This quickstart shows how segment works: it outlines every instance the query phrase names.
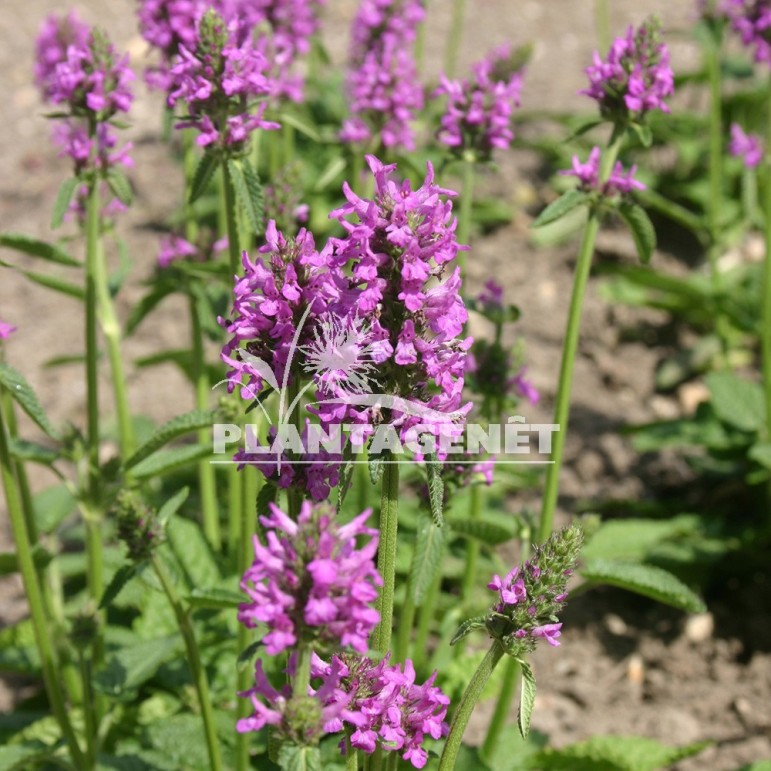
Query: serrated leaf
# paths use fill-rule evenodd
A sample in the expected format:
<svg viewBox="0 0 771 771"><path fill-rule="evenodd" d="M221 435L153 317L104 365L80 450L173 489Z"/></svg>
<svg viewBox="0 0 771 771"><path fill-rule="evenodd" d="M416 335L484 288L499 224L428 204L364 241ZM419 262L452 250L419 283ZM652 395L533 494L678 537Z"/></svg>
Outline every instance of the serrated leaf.
<svg viewBox="0 0 771 771"><path fill-rule="evenodd" d="M111 166L106 175L106 180L110 189L119 201L127 206L131 204L133 200L133 193L130 181L124 172L116 166Z"/></svg>
<svg viewBox="0 0 771 771"><path fill-rule="evenodd" d="M438 571L441 570L442 558L444 552L445 534L446 529L425 518L418 531L415 543L415 551L410 579L415 605L420 606Z"/></svg>
<svg viewBox="0 0 771 771"><path fill-rule="evenodd" d="M211 548L199 525L191 520L179 517L170 520L166 530L168 541L175 556L185 573L189 588L199 587L216 586L220 580L220 574Z"/></svg>
<svg viewBox="0 0 771 771"><path fill-rule="evenodd" d="M189 194L188 203L192 204L202 196L206 190L218 165L218 159L213 153L205 153L199 161L193 176Z"/></svg>
<svg viewBox="0 0 771 771"><path fill-rule="evenodd" d="M64 280L52 275L23 269L2 260L0 260L0 266L13 269L25 276L31 282L65 295L82 301L85 297L85 292L82 286Z"/></svg>
<svg viewBox="0 0 771 771"><path fill-rule="evenodd" d="M0 363L0 383L31 419L50 437L55 439L59 438L59 434L50 422L36 395L22 374L8 364Z"/></svg>
<svg viewBox="0 0 771 771"><path fill-rule="evenodd" d="M174 439L204 428L211 427L218 414L217 410L193 410L170 420L158 429L149 440L142 445L125 463L124 468L128 470L134 467Z"/></svg>
<svg viewBox="0 0 771 771"><path fill-rule="evenodd" d="M368 458L368 466L370 478L373 485L378 484L382 479L385 468L385 462L387 458L387 453L381 453L383 454L370 455Z"/></svg>
<svg viewBox="0 0 771 771"><path fill-rule="evenodd" d="M529 663L523 659L518 659L522 676L520 694L520 703L518 715L518 726L520 734L524 740L529 734L536 693L536 680L532 669Z"/></svg>
<svg viewBox="0 0 771 771"><path fill-rule="evenodd" d="M276 499L277 489L275 485L267 481L262 487L258 493L256 501L256 516L265 516L269 514L269 504L274 503Z"/></svg>
<svg viewBox="0 0 771 771"><path fill-rule="evenodd" d="M238 353L242 361L246 362L257 372L259 376L269 384L275 391L279 391L280 387L273 371L268 363L256 356L241 348Z"/></svg>
<svg viewBox="0 0 771 771"><path fill-rule="evenodd" d="M76 509L76 502L71 492L65 485L61 484L46 488L33 496L33 508L36 525L40 533L50 533L68 516Z"/></svg>
<svg viewBox="0 0 771 771"><path fill-rule="evenodd" d="M104 592L99 604L99 609L106 608L115 600L122 590L128 583L138 572L138 566L134 564L127 564L120 567L116 572Z"/></svg>
<svg viewBox="0 0 771 771"><path fill-rule="evenodd" d="M82 263L57 246L49 243L20 234L12 233L0 234L0 246L8 248L30 256L35 257L54 263L72 267L82 267Z"/></svg>
<svg viewBox="0 0 771 771"><path fill-rule="evenodd" d="M135 689L153 677L162 664L178 656L182 646L180 638L175 635L147 641L137 641L133 644L119 649L110 655L105 666L94 675L93 682L94 686L98 691L110 695L118 696L128 691Z"/></svg>
<svg viewBox="0 0 771 771"><path fill-rule="evenodd" d="M430 454L426 456L425 465L429 496L429 501L431 513L434 523L438 527L442 527L444 523L443 509L444 507L444 483L442 477L442 464L439 463L434 455Z"/></svg>
<svg viewBox="0 0 771 771"><path fill-rule="evenodd" d="M634 736L610 735L606 736L594 736L587 740L559 749L545 749L535 757L535 767L543 771L656 771L663 768L669 768L679 761L697 754L711 743L707 741L699 742L681 747L669 747L649 738Z"/></svg>
<svg viewBox="0 0 771 771"><path fill-rule="evenodd" d="M201 460L210 456L213 449L208 445L191 444L169 449L160 449L132 468L132 476L138 480L162 475L181 467Z"/></svg>
<svg viewBox="0 0 771 771"><path fill-rule="evenodd" d="M579 572L586 581L598 585L606 584L629 590L688 612L698 613L706 611L704 603L692 590L675 576L667 571L655 566L637 563L595 559L588 562Z"/></svg>
<svg viewBox="0 0 771 771"><path fill-rule="evenodd" d="M765 401L762 386L756 383L745 380L730 372L716 372L708 375L705 379L710 394L712 406L718 418L723 422L745 431L757 431L765 425L766 415Z"/></svg>
<svg viewBox="0 0 771 771"><path fill-rule="evenodd" d="M184 487L173 496L165 502L158 512L157 519L160 525L165 528L171 517L174 516L187 499L189 494L189 487Z"/></svg>
<svg viewBox="0 0 771 771"><path fill-rule="evenodd" d="M532 224L532 228L539 228L557 221L578 207L584 204L590 199L586 192L576 189L571 189L566 192L559 198L548 205L541 213Z"/></svg>
<svg viewBox="0 0 771 771"><path fill-rule="evenodd" d="M179 289L179 282L166 279L161 279L153 282L151 289L132 309L126 324L126 336L131 335L147 316L166 297Z"/></svg>
<svg viewBox="0 0 771 771"><path fill-rule="evenodd" d="M238 201L246 214L253 233L260 234L264 230L262 188L259 178L248 160L228 160L228 169Z"/></svg>
<svg viewBox="0 0 771 771"><path fill-rule="evenodd" d="M655 250L657 241L655 229L647 213L641 206L624 200L618 206L618 211L628 226L634 241L639 258L643 264L648 264Z"/></svg>
<svg viewBox="0 0 771 771"><path fill-rule="evenodd" d="M56 230L62 225L65 215L69 209L72 198L82 182L76 177L71 177L64 180L59 189L53 207L51 223L51 229Z"/></svg>
<svg viewBox="0 0 771 771"><path fill-rule="evenodd" d="M321 771L321 757L319 747L299 746L292 744L284 743L278 753L278 764L283 771Z"/></svg>
<svg viewBox="0 0 771 771"><path fill-rule="evenodd" d="M215 588L205 588L201 589L195 588L187 598L188 603L193 607L230 610L238 608L244 601L244 597L237 592L225 589Z"/></svg>
<svg viewBox="0 0 771 771"><path fill-rule="evenodd" d="M34 462L43 465L49 466L59 459L60 455L58 450L33 442L16 438L12 438L9 442L9 453L16 460L24 462Z"/></svg>
<svg viewBox="0 0 771 771"><path fill-rule="evenodd" d="M481 519L473 519L469 518L459 519L452 518L451 527L454 533L463 536L477 539L491 546L496 546L508 542L517 535L516 531L512 528L507 528L501 525Z"/></svg>
<svg viewBox="0 0 771 771"><path fill-rule="evenodd" d="M247 665L251 663L262 646L263 644L261 640L252 643L240 653L237 659L237 665L240 671L243 671Z"/></svg>
<svg viewBox="0 0 771 771"><path fill-rule="evenodd" d="M450 644L451 646L456 644L463 639L474 630L481 629L486 627L486 616L479 616L468 619L461 624L450 640Z"/></svg>

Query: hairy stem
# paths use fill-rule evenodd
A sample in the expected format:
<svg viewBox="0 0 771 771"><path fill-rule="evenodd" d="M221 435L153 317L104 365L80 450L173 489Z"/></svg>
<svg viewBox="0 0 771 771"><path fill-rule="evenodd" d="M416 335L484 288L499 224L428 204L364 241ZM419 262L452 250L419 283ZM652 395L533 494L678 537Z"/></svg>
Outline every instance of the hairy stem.
<svg viewBox="0 0 771 771"><path fill-rule="evenodd" d="M373 649L384 656L390 650L392 629L395 585L395 575L398 523L399 465L395 462L386 462L382 482L380 519L380 539L378 551L378 570L384 581L378 603L378 610L380 614L380 621L373 634Z"/></svg>

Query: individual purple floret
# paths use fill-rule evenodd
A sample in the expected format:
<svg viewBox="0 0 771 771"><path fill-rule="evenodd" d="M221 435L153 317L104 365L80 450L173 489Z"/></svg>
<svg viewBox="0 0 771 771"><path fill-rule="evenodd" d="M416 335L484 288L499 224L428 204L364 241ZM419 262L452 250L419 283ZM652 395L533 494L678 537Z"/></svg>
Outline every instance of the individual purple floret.
<svg viewBox="0 0 771 771"><path fill-rule="evenodd" d="M733 156L741 158L748 169L754 169L762 162L764 155L764 149L762 140L757 134L747 134L738 123L731 124L731 139L729 145L729 151Z"/></svg>
<svg viewBox="0 0 771 771"><path fill-rule="evenodd" d="M423 105L423 90L418 80L411 42L415 40L418 24L424 19L425 11L419 0L363 0L353 24L349 74L346 81L351 115L345 122L340 137L345 143L368 143L373 136L378 136L384 147L414 149L414 136L411 123Z"/></svg>
<svg viewBox="0 0 771 771"><path fill-rule="evenodd" d="M17 331L17 327L14 326L9 323L0 320L0 340L4 340L9 338L11 334Z"/></svg>
<svg viewBox="0 0 771 771"><path fill-rule="evenodd" d="M83 122L77 119L69 119L55 123L52 132L52 141L61 148L60 157L70 157L74 163L75 173L79 174L87 169L97 169L106 172L109 168L120 165L129 168L133 167L134 163L129 153L132 148L132 142L118 147L118 139L116 131L107 123L97 123L92 137Z"/></svg>
<svg viewBox="0 0 771 771"><path fill-rule="evenodd" d="M646 113L658 109L669 113L669 108L665 101L674 92L674 75L669 64L670 58L668 49L660 39L659 23L650 19L636 30L630 26L625 36L616 38L612 44L605 60L595 51L593 64L585 70L590 80L590 87L580 92L596 100L604 117L624 122L629 119L640 120Z"/></svg>
<svg viewBox="0 0 771 771"><path fill-rule="evenodd" d="M517 394L528 401L533 405L538 404L540 397L540 393L530 380L526 375L527 368L523 367L520 371L510 382Z"/></svg>
<svg viewBox="0 0 771 771"><path fill-rule="evenodd" d="M167 268L172 262L197 255L197 248L187 240L179 236L174 235L170 235L161 239L160 250L157 259L159 267L163 268Z"/></svg>
<svg viewBox="0 0 771 771"><path fill-rule="evenodd" d="M447 103L438 134L438 140L461 155L466 151L474 151L481 158L488 158L494 148L507 149L513 140L511 121L514 108L519 106L522 83L522 70L511 70L511 51L509 46L503 46L473 66L473 78L466 80L452 80L443 75L435 95L446 95Z"/></svg>
<svg viewBox="0 0 771 771"><path fill-rule="evenodd" d="M745 45L754 47L754 57L756 61L771 64L771 3L767 0L724 0L724 9L731 21L732 26L739 35Z"/></svg>
<svg viewBox="0 0 771 771"><path fill-rule="evenodd" d="M626 171L620 162L616 162L608 180L604 183L600 182L601 149L595 146L592 150L586 163L581 163L577 156L573 157L571 170L563 170L558 173L567 176L575 176L579 181L579 187L588 192L599 192L602 196L610 197L617 195L627 195L636 190L645 190L645 185L633 177L637 170L637 166L633 165Z"/></svg>
<svg viewBox="0 0 771 771"><path fill-rule="evenodd" d="M266 121L263 116L267 104L265 99L273 93L274 85L268 76L270 64L266 56L249 37L242 40L236 24L228 24L214 11L208 11L198 24L198 32L194 48L180 47L180 52L169 72L170 84L168 103L171 108L183 102L188 114L176 127L181 128L194 127L200 132L197 141L200 146L216 146L223 150L236 151L242 149L255 129L274 129L280 127L275 123Z"/></svg>
<svg viewBox="0 0 771 771"><path fill-rule="evenodd" d="M334 656L329 664L314 655L311 665L312 678L337 679L337 689L345 695L345 708L324 726L327 733L339 733L345 728L351 729L350 740L352 746L370 755L379 747L388 752L397 752L415 768L424 768L429 756L423 745L425 738L439 739L448 733L448 726L445 720L449 699L434 683L436 672L422 685L416 685L414 664L409 659L402 665L389 665L388 658L375 662L364 656L343 654Z"/></svg>
<svg viewBox="0 0 771 771"><path fill-rule="evenodd" d="M90 35L90 28L78 19L74 11L70 11L66 16L49 15L41 24L35 46L36 50L34 71L35 81L41 91L44 100L48 101L51 97L51 91L57 66L67 59L67 51L70 46L75 46L78 50L87 47Z"/></svg>
<svg viewBox="0 0 771 771"><path fill-rule="evenodd" d="M260 516L265 536L265 546L256 535L254 539L255 560L242 579L241 587L251 600L239 606L238 620L251 628L264 623L269 631L262 640L268 654L275 655L300 643L336 649L348 647L360 652L368 650L368 637L380 619L379 614L372 606L377 597L377 586L383 584L373 561L377 548L378 531L365 525L371 513L368 509L348 524L340 525L327 507L314 507L305 500L296 523L272 503L270 516ZM361 548L357 548L357 538L363 536L370 538Z"/></svg>

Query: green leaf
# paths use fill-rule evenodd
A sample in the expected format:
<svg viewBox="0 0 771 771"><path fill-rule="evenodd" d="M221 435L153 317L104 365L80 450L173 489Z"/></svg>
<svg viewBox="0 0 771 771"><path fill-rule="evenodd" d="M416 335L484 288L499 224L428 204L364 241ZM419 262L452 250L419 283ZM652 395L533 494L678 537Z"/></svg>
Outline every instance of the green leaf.
<svg viewBox="0 0 771 771"><path fill-rule="evenodd" d="M256 516L265 516L269 514L269 504L275 502L277 493L277 489L275 485L269 482L266 482L259 491L256 502Z"/></svg>
<svg viewBox="0 0 771 771"><path fill-rule="evenodd" d="M15 269L33 283L82 301L85 297L85 292L83 287L59 278L55 276L48 274L25 270L4 261L0 259L0 266Z"/></svg>
<svg viewBox="0 0 771 771"><path fill-rule="evenodd" d="M62 225L65 215L69 209L72 198L82 182L76 177L71 177L64 180L57 193L52 213L51 226L51 230L56 230Z"/></svg>
<svg viewBox="0 0 771 771"><path fill-rule="evenodd" d="M116 166L111 166L106 175L106 180L110 189L119 201L128 207L133 201L133 193L130 181L124 172Z"/></svg>
<svg viewBox="0 0 771 771"><path fill-rule="evenodd" d="M187 598L188 603L193 607L230 610L237 609L245 600L244 596L237 592L225 589L215 588L205 588L201 589L195 588Z"/></svg>
<svg viewBox="0 0 771 771"><path fill-rule="evenodd" d="M106 666L96 673L93 679L94 687L99 691L108 695L119 696L142 685L154 676L160 666L178 655L182 646L179 637L175 635L144 641L137 641L132 645L121 648L109 656Z"/></svg>
<svg viewBox="0 0 771 771"><path fill-rule="evenodd" d="M248 161L244 159L228 161L228 168L238 200L246 214L250 225L254 234L261 234L264 229L264 220L262 187L258 176Z"/></svg>
<svg viewBox="0 0 771 771"><path fill-rule="evenodd" d="M311 124L307 123L291 113L283 112L278 117L278 122L291 126L304 135L316 143L321 143L322 139L318 132Z"/></svg>
<svg viewBox="0 0 771 771"><path fill-rule="evenodd" d="M61 484L46 488L33 496L33 508L36 524L39 532L50 533L67 517L76 509L76 501L71 492L65 485Z"/></svg>
<svg viewBox="0 0 771 771"><path fill-rule="evenodd" d="M487 627L486 626L486 616L479 616L468 619L461 624L449 642L451 646L456 644L473 631Z"/></svg>
<svg viewBox="0 0 771 771"><path fill-rule="evenodd" d="M149 440L142 445L126 462L124 466L126 470L131 469L154 453L162 447L174 439L198 430L211 427L218 414L217 410L193 410L170 420L158 429Z"/></svg>
<svg viewBox="0 0 771 771"><path fill-rule="evenodd" d="M259 640L252 643L240 653L237 659L237 664L239 671L243 671L247 665L251 664L257 653L262 646L262 641Z"/></svg>
<svg viewBox="0 0 771 771"><path fill-rule="evenodd" d="M748 457L768 469L771 469L771 443L757 443L751 447L748 453Z"/></svg>
<svg viewBox="0 0 771 771"><path fill-rule="evenodd" d="M446 534L446 529L425 517L424 522L418 531L415 546L415 554L412 563L410 582L416 606L420 606L437 573L441 568L442 559Z"/></svg>
<svg viewBox="0 0 771 771"><path fill-rule="evenodd" d="M0 554L0 576L10 575L19 572L18 560L18 556L16 552L5 552ZM35 545L32 550L32 556L34 564L38 567L42 568L49 564L53 558L52 554L39 545Z"/></svg>
<svg viewBox="0 0 771 771"><path fill-rule="evenodd" d="M442 477L442 464L437 461L436 456L432 454L427 454L425 462L425 466L429 495L429 501L431 513L434 523L437 527L441 527L444 523L443 509L444 505L444 483Z"/></svg>
<svg viewBox="0 0 771 771"><path fill-rule="evenodd" d="M645 149L650 148L653 142L653 135L651 129L648 125L632 122L629 127L637 137L641 144Z"/></svg>
<svg viewBox="0 0 771 771"><path fill-rule="evenodd" d="M523 659L518 659L520 666L522 677L520 696L520 705L518 715L518 726L520 734L525 740L529 733L530 729L532 714L535 704L536 690L536 683L533 671L529 663Z"/></svg>
<svg viewBox="0 0 771 771"><path fill-rule="evenodd" d="M390 455L387 453L380 453L382 454L370 455L368 457L368 464L370 479L373 485L378 484L382 479L385 468L385 461L390 459Z"/></svg>
<svg viewBox="0 0 771 771"><path fill-rule="evenodd" d="M0 234L0 246L15 250L29 256L40 258L46 261L71 267L82 267L82 263L68 254L59 247L21 234L11 233Z"/></svg>
<svg viewBox="0 0 771 771"><path fill-rule="evenodd" d="M188 584L191 588L198 587L216 586L220 581L220 573L210 546L198 524L188 519L179 517L170 520L167 526L166 533L173 552L187 577Z"/></svg>
<svg viewBox="0 0 771 771"><path fill-rule="evenodd" d="M115 600L122 590L128 583L138 572L138 566L134 564L127 564L120 567L116 572L104 592L99 604L99 609L106 608Z"/></svg>
<svg viewBox="0 0 771 771"><path fill-rule="evenodd" d="M278 764L283 771L322 771L320 751L318 747L301 746L285 743L282 746L278 754Z"/></svg>
<svg viewBox="0 0 771 771"><path fill-rule="evenodd" d="M587 740L559 749L545 749L536 756L534 767L544 771L656 771L663 768L670 768L679 761L698 754L711 742L699 742L681 747L669 747L649 738L634 736L609 735L607 736L594 736Z"/></svg>
<svg viewBox="0 0 771 771"><path fill-rule="evenodd" d="M16 438L12 438L9 442L9 449L10 455L18 461L27 462L33 462L48 466L52 465L60 456L58 450L33 442Z"/></svg>
<svg viewBox="0 0 771 771"><path fill-rule="evenodd" d="M192 204L202 196L206 190L218 165L218 158L212 153L204 153L199 162L194 173L189 196L188 203Z"/></svg>
<svg viewBox="0 0 771 771"><path fill-rule="evenodd" d="M109 275L108 282L108 290L111 297L115 297L123 286L128 276L133 265L126 242L122 238L118 238L116 243L118 252L119 262L118 268Z"/></svg>
<svg viewBox="0 0 771 771"><path fill-rule="evenodd" d="M759 431L766 423L765 404L762 386L756 383L745 380L730 372L716 372L708 375L705 380L710 393L712 406L718 418L723 422L745 431Z"/></svg>
<svg viewBox="0 0 771 771"><path fill-rule="evenodd" d="M752 763L744 766L737 771L771 771L771 759L766 761L761 761Z"/></svg>
<svg viewBox="0 0 771 771"><path fill-rule="evenodd" d="M28 771L53 755L55 749L38 742L33 743L11 744L0 748L0 771Z"/></svg>
<svg viewBox="0 0 771 771"><path fill-rule="evenodd" d="M0 384L5 388L24 411L48 436L55 439L59 438L59 434L50 422L36 395L22 374L7 364L0 362Z"/></svg>
<svg viewBox="0 0 771 771"><path fill-rule="evenodd" d="M212 451L210 445L191 444L175 448L159 450L132 468L132 476L138 480L163 475L181 467L201 460L210 456Z"/></svg>
<svg viewBox="0 0 771 771"><path fill-rule="evenodd" d="M165 528L171 517L174 516L187 499L189 494L189 487L184 487L173 496L165 502L158 512L157 519L160 525Z"/></svg>
<svg viewBox="0 0 771 771"><path fill-rule="evenodd" d="M634 592L688 612L697 613L706 611L704 603L689 587L668 571L651 565L600 559L596 559L587 562L580 570L580 574L586 581L596 585L608 584Z"/></svg>
<svg viewBox="0 0 771 771"><path fill-rule="evenodd" d="M532 224L532 228L539 228L557 221L578 207L588 202L589 196L587 193L577 189L571 189L566 192L559 198L548 205L541 213Z"/></svg>
<svg viewBox="0 0 771 771"><path fill-rule="evenodd" d="M126 336L131 335L148 315L167 296L179 290L179 282L174 280L161 278L157 280L153 281L151 289L132 309L129 315L126 325Z"/></svg>
<svg viewBox="0 0 771 771"><path fill-rule="evenodd" d="M508 542L518 534L514 529L482 519L473 519L469 518L461 519L452 518L451 527L454 533L479 540L488 545L495 546Z"/></svg>
<svg viewBox="0 0 771 771"><path fill-rule="evenodd" d="M643 264L648 264L655 250L657 241L655 229L647 213L640 205L623 200L618 207L618 211L629 227L640 259Z"/></svg>

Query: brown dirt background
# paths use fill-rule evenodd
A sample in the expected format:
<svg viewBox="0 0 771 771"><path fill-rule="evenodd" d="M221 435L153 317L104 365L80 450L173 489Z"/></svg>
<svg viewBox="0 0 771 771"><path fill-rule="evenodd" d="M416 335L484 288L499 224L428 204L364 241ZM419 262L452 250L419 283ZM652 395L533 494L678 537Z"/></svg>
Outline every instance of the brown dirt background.
<svg viewBox="0 0 771 771"><path fill-rule="evenodd" d="M568 611L561 649L539 651L535 664L540 685L533 726L559 746L600 733L640 734L678 745L705 738L718 742L695 759L675 766L682 771L733 771L746 762L771 758L771 664L768 618L760 622L763 639L750 646L734 633L732 614L716 612L705 618L689 619L621 593L596 592L576 600ZM623 423L679 414L684 406L676 399L652 395L657 352L641 344L619 343L620 328L642 318L629 310L608 307L597 297L595 280L591 281L576 376L574 406L561 501L564 512L578 500L641 496L646 485L635 467L636 456L616 431ZM495 274L524 313L516 331L525 338L530 374L545 398L528 417L533 422L549 419L571 281L573 247L537 251L528 244L528 217L519 204L533 198L535 158L525 151L513 151L499 156L500 173L482 183L520 209L511 225L473 243L469 260L471 280L476 285ZM59 183L70 171L49 145L47 124L31 81L32 41L44 15L70 7L54 0L3 0L0 9L0 93L3 99L3 119L0 123L0 228L48 238L50 211ZM525 109L569 109L582 105L577 93L596 40L592 0L469 0L461 68L502 42L536 44L522 97ZM84 385L80 366L43 370L40 364L51 356L81 352L81 321L78 305L31 284L9 270L0 272L0 318L20 327L7 346L8 361L22 369L56 421L83 419ZM134 263L130 283L120 295L119 312L123 318L142 292L141 281L153 272L157 235L147 227L172 211L180 193L180 177L160 141L160 98L139 85L129 133L135 144L136 168L130 172L138 200L119 226L129 243ZM685 34L694 14L691 0L610 0L613 32L658 12L668 32L675 70L693 68L698 54ZM128 374L132 408L161 421L192 407L192 398L179 373L170 367ZM130 50L135 67L142 63L146 47L137 34L132 0L84 0L73 4L82 19L105 27L120 48ZM182 346L187 322L184 305L167 302L125 347L128 361L163 348ZM430 0L426 55L429 76L439 70L449 22L449 0ZM324 30L335 59L344 59L348 26L356 5L352 0L328 0ZM0 627L25 613L18 581L0 581ZM612 232L604 236L600 248L623 259L632 257L626 238ZM0 550L12 549L4 513L0 512ZM18 683L8 690L0 685L0 709L10 709ZM54 483L44 471L34 470L36 489ZM674 264L671 257L660 252L655 259L661 265ZM480 732L487 713L483 707L474 721ZM112 411L103 387L105 411Z"/></svg>

